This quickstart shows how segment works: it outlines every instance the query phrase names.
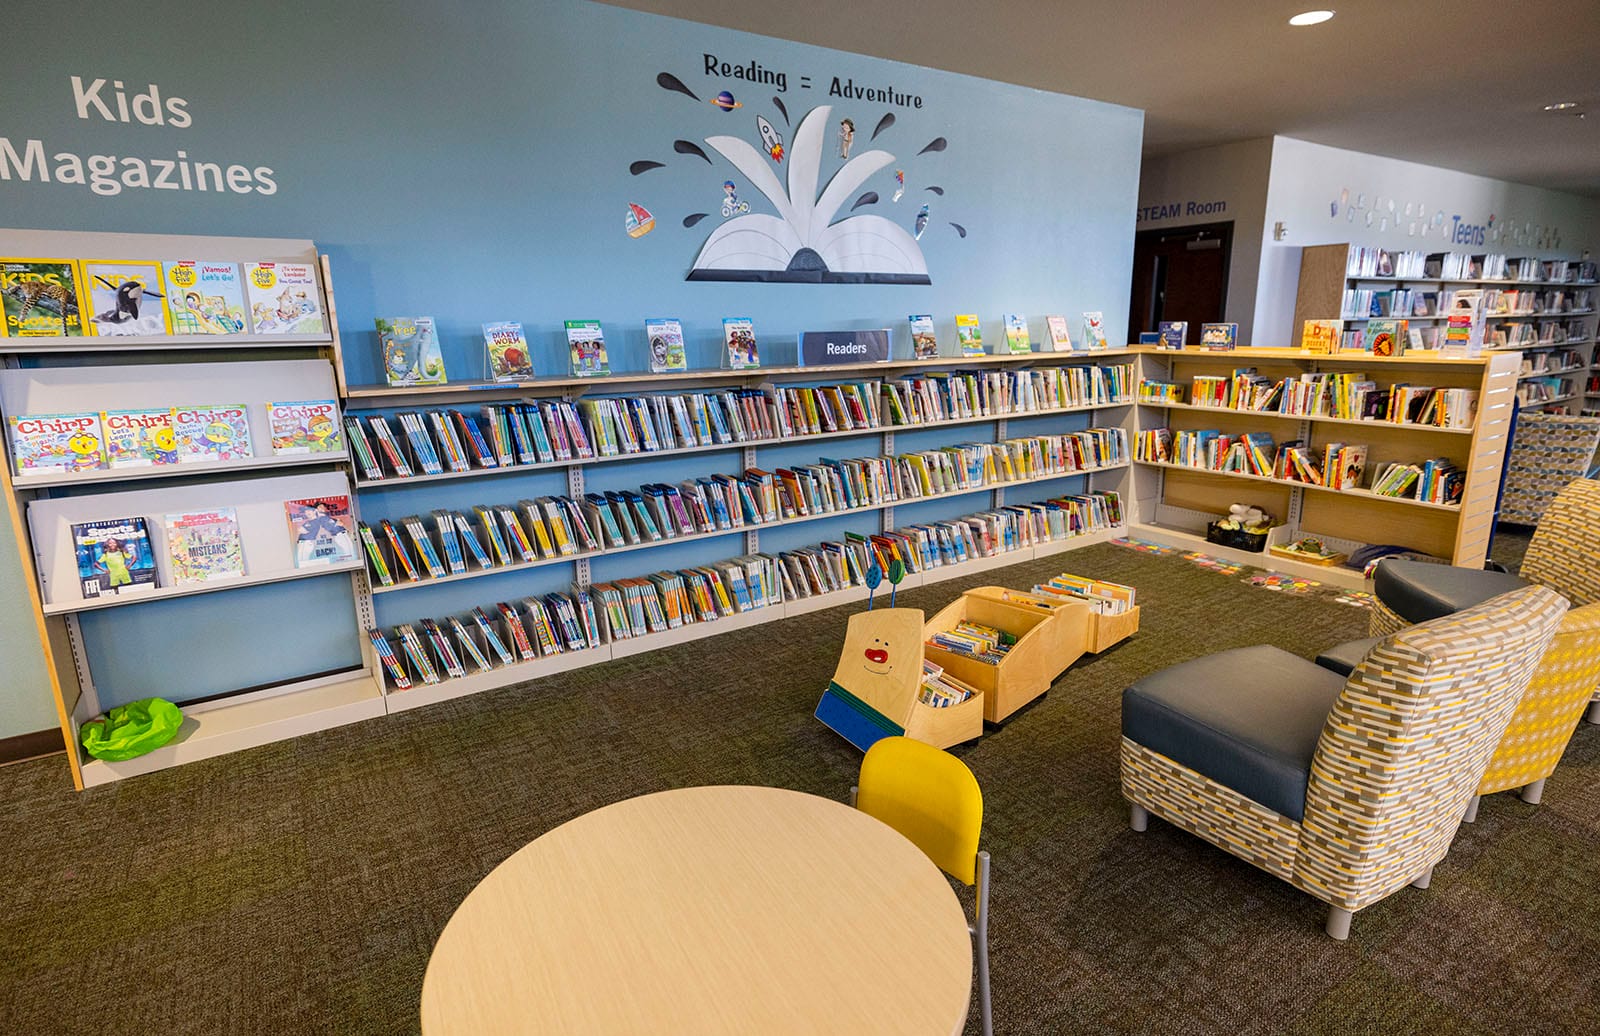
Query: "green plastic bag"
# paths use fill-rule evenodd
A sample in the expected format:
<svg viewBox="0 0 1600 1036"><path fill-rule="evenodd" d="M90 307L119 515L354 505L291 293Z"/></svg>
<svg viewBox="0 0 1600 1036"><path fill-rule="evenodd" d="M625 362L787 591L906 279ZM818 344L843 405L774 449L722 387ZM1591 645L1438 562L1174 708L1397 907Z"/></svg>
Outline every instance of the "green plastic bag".
<svg viewBox="0 0 1600 1036"><path fill-rule="evenodd" d="M80 730L80 738L88 754L100 760L119 761L135 758L170 742L176 735L184 718L176 705L159 698L148 698L113 708L105 717L87 722Z"/></svg>

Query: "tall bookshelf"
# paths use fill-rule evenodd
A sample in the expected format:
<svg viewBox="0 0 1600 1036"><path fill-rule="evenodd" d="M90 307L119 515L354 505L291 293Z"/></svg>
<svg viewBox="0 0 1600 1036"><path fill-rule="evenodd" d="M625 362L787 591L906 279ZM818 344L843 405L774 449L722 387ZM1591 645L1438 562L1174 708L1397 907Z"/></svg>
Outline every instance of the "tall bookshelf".
<svg viewBox="0 0 1600 1036"><path fill-rule="evenodd" d="M1520 354L1517 393L1523 408L1553 413L1600 413L1600 355L1597 351L1596 281L1593 263L1585 260L1510 259L1506 277L1395 276L1361 268L1361 248L1348 244L1330 244L1303 248L1292 332L1297 335L1307 319L1339 319L1344 330L1363 327L1371 317L1344 311L1347 291L1409 289L1431 292L1481 288L1504 295L1485 317L1490 335L1502 331L1510 342L1504 349ZM1470 273L1483 256L1447 253ZM1443 317L1406 315L1413 326L1435 327ZM1588 297L1585 305L1573 305L1574 293Z"/></svg>
<svg viewBox="0 0 1600 1036"><path fill-rule="evenodd" d="M0 417L151 407L244 403L253 439L250 459L57 474L17 474L8 433L0 486L18 540L23 581L34 612L74 784L79 789L384 713L383 688L368 652L346 644L338 665L313 672L296 672L292 655L272 646L273 608L299 609L303 621L353 629L371 620L358 564L297 569L289 540L284 500L352 494L343 453L273 456L266 403L339 397L341 377L336 322L321 334L0 338ZM309 263L321 270L323 312L333 313L325 265L309 240L0 230L0 256ZM132 761L91 760L80 750L79 727L108 707L137 697L162 669L200 684L183 697L184 724L174 742ZM131 516L147 519L159 585L139 594L86 598L82 592L71 525ZM162 549L164 514L220 507L235 509L245 558L244 577L174 586Z"/></svg>
<svg viewBox="0 0 1600 1036"><path fill-rule="evenodd" d="M1133 399L1131 375L1124 396L898 425L885 405L877 425L552 462L356 481L362 516L370 523L474 503L498 503L543 495L570 495L758 469L769 470L836 457L891 456L948 445L1058 434L1088 426L1111 427L1124 434ZM870 535L936 519L929 510L942 507L948 515L972 513L1074 493L1110 490L1126 495L1131 475L1125 451L1121 459L1082 470L1049 470L969 488L884 499L845 509L790 516L729 529L609 547L585 554L542 558L436 578L370 587L380 628L457 614L535 593L704 564L713 557L771 554L852 532ZM356 418L411 409L460 408L490 402L618 398L875 382L914 375L958 371L1026 373L1088 366L1133 368L1135 351L1117 349L1082 353L1042 353L738 371L711 370L662 375L621 373L605 378L544 378L503 385L472 382L422 387L351 386L347 409ZM388 708L398 711L866 598L866 589L857 585L735 612L715 619L528 660L402 690L389 685ZM926 585L1111 539L1126 530L1118 526L910 572L901 588Z"/></svg>
<svg viewBox="0 0 1600 1036"><path fill-rule="evenodd" d="M1273 381L1313 372L1360 371L1383 388L1397 383L1477 390L1479 406L1472 426L1461 428L1232 409L1191 403L1140 402L1134 432L1164 427L1175 431L1213 429L1232 436L1267 431L1278 444L1297 438L1315 446L1336 442L1368 446L1368 475L1380 464L1445 457L1467 474L1459 506L1376 495L1369 489L1338 490L1286 480L1135 460L1131 534L1356 590L1367 585L1358 571L1219 546L1205 541L1205 524L1237 502L1259 507L1282 522L1269 536L1268 544L1287 544L1303 536L1316 536L1334 550L1348 552L1370 544L1398 545L1446 559L1455 565L1480 568L1486 559L1515 395L1519 358L1515 353L1488 353L1478 358L1450 359L1416 353L1390 358L1357 353L1317 355L1294 349L1248 348L1230 352L1146 351L1140 357L1142 379L1190 386L1195 375L1228 376L1237 368L1250 367Z"/></svg>

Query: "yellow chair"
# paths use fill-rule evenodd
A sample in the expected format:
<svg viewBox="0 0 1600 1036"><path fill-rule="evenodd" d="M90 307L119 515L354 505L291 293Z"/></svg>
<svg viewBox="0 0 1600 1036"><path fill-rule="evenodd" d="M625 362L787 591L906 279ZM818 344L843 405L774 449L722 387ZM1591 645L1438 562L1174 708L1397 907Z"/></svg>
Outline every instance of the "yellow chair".
<svg viewBox="0 0 1600 1036"><path fill-rule="evenodd" d="M858 788L852 788L852 805L895 829L915 844L944 872L969 887L976 884L976 923L968 925L974 940L983 1036L992 1035L987 929L990 868L990 854L978 849L983 810L981 789L971 771L959 760L945 751L906 737L886 737L875 742L866 753L860 771Z"/></svg>

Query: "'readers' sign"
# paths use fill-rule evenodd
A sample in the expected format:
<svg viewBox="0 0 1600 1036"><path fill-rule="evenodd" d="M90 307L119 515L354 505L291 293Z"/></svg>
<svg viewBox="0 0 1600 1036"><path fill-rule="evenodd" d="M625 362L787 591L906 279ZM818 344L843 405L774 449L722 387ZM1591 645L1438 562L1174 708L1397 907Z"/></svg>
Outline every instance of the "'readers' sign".
<svg viewBox="0 0 1600 1036"><path fill-rule="evenodd" d="M800 337L799 357L801 366L807 367L876 362L887 362L890 358L891 333L889 329L873 329L871 330L803 332Z"/></svg>

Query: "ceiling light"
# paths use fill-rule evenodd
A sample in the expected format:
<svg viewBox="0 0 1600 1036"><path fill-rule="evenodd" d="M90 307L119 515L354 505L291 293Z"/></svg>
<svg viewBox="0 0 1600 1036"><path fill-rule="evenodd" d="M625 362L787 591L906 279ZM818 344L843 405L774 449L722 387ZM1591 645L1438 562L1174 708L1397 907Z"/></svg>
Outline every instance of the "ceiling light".
<svg viewBox="0 0 1600 1036"><path fill-rule="evenodd" d="M1289 24L1296 26L1308 26L1322 23L1331 19L1335 13L1331 10L1312 10L1295 15L1289 19Z"/></svg>
<svg viewBox="0 0 1600 1036"><path fill-rule="evenodd" d="M1548 104L1544 106L1543 110L1552 112L1569 110L1578 106L1578 102L1556 102L1558 103Z"/></svg>

